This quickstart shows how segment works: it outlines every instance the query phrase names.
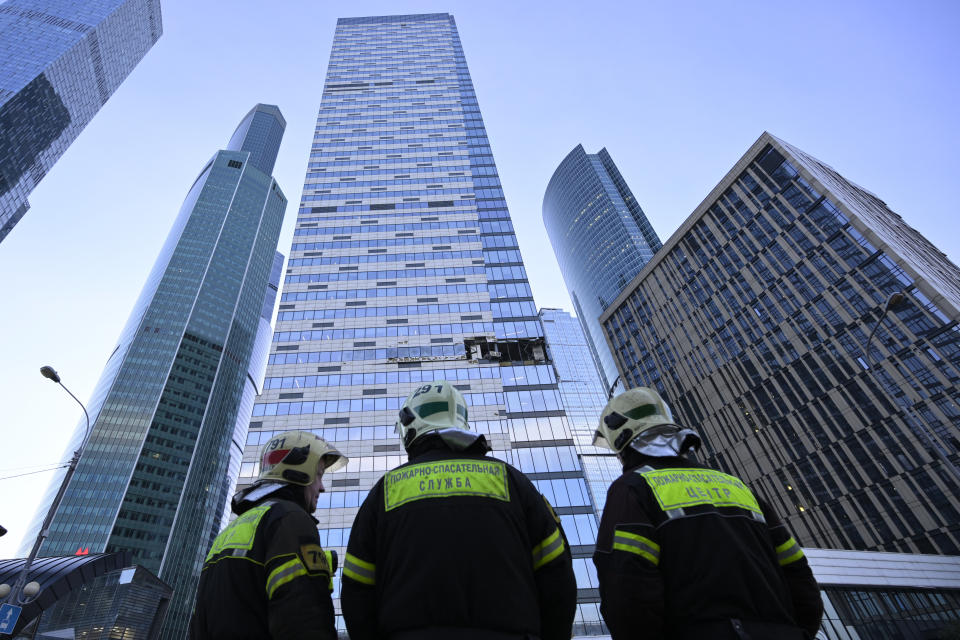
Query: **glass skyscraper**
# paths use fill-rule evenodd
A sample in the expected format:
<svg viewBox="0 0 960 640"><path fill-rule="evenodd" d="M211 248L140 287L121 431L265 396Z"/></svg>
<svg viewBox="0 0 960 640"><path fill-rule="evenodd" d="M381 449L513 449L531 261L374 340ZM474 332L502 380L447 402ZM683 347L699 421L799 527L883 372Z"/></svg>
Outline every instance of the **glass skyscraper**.
<svg viewBox="0 0 960 640"><path fill-rule="evenodd" d="M71 555L79 548L92 552L132 551L134 562L152 570L174 589L163 637L184 638L203 559L224 521L241 462L244 439L270 346L271 320L283 258L275 252L287 201L271 175L286 123L276 106L258 105L247 114L225 150L217 152L197 176L88 405L93 428L75 474L56 513L40 555ZM28 547L63 476L54 479L24 544ZM77 448L86 429L80 424L68 451Z"/></svg>
<svg viewBox="0 0 960 640"><path fill-rule="evenodd" d="M27 211L29 194L163 33L159 0L8 0L0 3L0 243Z"/></svg>
<svg viewBox="0 0 960 640"><path fill-rule="evenodd" d="M563 309L541 308L539 314L543 327L548 353L558 377L558 385L565 411L569 421L575 444L599 520L602 515L607 491L611 483L623 473L622 465L615 454L608 449L592 446L593 436L598 427L600 416L607 402L607 392L580 322Z"/></svg>
<svg viewBox="0 0 960 640"><path fill-rule="evenodd" d="M311 430L335 443L352 460L346 469L330 476L317 512L322 543L343 555L357 507L383 472L407 460L394 426L402 399L423 382L442 378L453 382L468 400L472 427L487 435L496 455L525 470L558 511L574 552L580 594L579 631L599 629L595 575L590 561L597 525L554 373L547 358L540 324L453 17L446 13L339 19L336 29L285 280L264 391L255 405L239 483L250 484L258 473L258 448L275 433L293 428ZM339 576L333 593L339 608Z"/></svg>
<svg viewBox="0 0 960 640"><path fill-rule="evenodd" d="M662 245L656 234L606 149L602 149L596 154L586 154L581 144L576 146L562 161L549 181L544 197L542 211L543 219L576 313L599 367L605 387L612 385L618 375L614 360L606 345L598 318Z"/></svg>
<svg viewBox="0 0 960 640"><path fill-rule="evenodd" d="M739 475L769 499L805 546L960 555L960 324L960 269L878 198L797 148L764 133L601 318L627 384L654 386L666 397L679 422L701 430L706 463ZM905 303L882 314L889 295L903 291ZM868 356L866 341L876 327Z"/></svg>

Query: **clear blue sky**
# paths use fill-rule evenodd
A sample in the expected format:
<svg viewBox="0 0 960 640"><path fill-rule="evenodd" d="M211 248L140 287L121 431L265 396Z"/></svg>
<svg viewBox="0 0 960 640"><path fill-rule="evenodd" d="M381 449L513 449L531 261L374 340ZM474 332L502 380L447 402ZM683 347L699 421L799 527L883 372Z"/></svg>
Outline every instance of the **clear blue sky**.
<svg viewBox="0 0 960 640"><path fill-rule="evenodd" d="M343 2L234 0L229 3L162 0L165 34L33 193L31 210L0 246L0 399L4 408L0 478L58 460L80 413L71 399L37 373L42 364L52 364L82 401L88 398L191 183L210 156L225 145L240 118L257 102L277 103L289 122L275 174L290 201L279 250L288 251L336 17L344 16L449 11L455 15L537 303L571 309L541 218L542 193L557 163L579 142L591 153L606 146L662 240L666 240L764 130L800 147L878 195L957 263L960 258L955 187L959 183L960 3L954 2L674 2ZM11 530L0 542L0 557L12 557L51 473L0 481L0 523Z"/></svg>

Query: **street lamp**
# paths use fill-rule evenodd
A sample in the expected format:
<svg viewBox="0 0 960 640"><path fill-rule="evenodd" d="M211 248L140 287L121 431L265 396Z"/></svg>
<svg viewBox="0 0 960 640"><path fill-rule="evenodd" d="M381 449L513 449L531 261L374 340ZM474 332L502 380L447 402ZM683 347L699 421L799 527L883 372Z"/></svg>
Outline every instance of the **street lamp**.
<svg viewBox="0 0 960 640"><path fill-rule="evenodd" d="M86 419L86 431L83 439L69 462L68 468L57 494L49 508L31 551L18 578L11 590L8 585L0 585L0 597L7 595L7 603L18 605L27 604L39 593L40 587L38 583L34 582L26 583L30 568L43 542L48 535L51 521L74 474L84 447L90 434L90 420L86 409L81 401L62 384L60 377L51 366L43 366L40 371L43 376L60 385L82 408Z"/></svg>
<svg viewBox="0 0 960 640"><path fill-rule="evenodd" d="M608 400L612 399L613 395L614 395L614 391L617 385L620 381L621 377L619 374L610 387L608 391Z"/></svg>
<svg viewBox="0 0 960 640"><path fill-rule="evenodd" d="M935 442L931 436L925 423L913 414L913 399L908 396L909 405L904 407L919 427L919 431L928 448L933 452L943 465L954 475L956 480L960 483L960 471L949 459ZM870 344L875 334L889 311L901 305L906 299L906 295L899 291L891 294L888 298L879 318L870 332L864 346L867 368L872 376L877 379L871 360Z"/></svg>
<svg viewBox="0 0 960 640"><path fill-rule="evenodd" d="M82 402L67 388L62 384L60 376L58 374L51 366L46 365L40 368L41 375L60 385L80 406L84 413L86 421L86 432L79 449L82 450L87 438L89 437L90 429L90 420L86 409Z"/></svg>

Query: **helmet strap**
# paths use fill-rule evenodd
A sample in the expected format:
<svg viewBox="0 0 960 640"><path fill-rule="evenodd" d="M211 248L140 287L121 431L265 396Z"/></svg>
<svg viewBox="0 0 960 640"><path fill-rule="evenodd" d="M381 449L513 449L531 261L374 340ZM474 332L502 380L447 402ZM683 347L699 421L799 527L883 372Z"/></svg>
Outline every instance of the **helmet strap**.
<svg viewBox="0 0 960 640"><path fill-rule="evenodd" d="M282 473L283 479L292 483L305 486L311 484L310 477L307 473L293 469L285 469Z"/></svg>
<svg viewBox="0 0 960 640"><path fill-rule="evenodd" d="M483 434L455 428L442 428L423 433L418 437L411 437L412 430L408 432L404 440L404 446L410 455L418 455L421 444L425 444L429 440L435 442L439 441L447 448L459 452L465 451L475 446L479 448L481 453L486 453L492 449Z"/></svg>
<svg viewBox="0 0 960 640"><path fill-rule="evenodd" d="M655 427L637 435L627 446L641 454L653 457L673 457L683 455L692 448L696 450L701 446L701 438L694 430L673 424L664 424Z"/></svg>
<svg viewBox="0 0 960 640"><path fill-rule="evenodd" d="M483 434L456 428L446 428L435 431L442 441L451 449L455 451L463 451L473 446L480 442L484 453L492 448L487 443Z"/></svg>
<svg viewBox="0 0 960 640"><path fill-rule="evenodd" d="M403 444L406 450L412 445L417 436L417 432L413 429L409 429L405 434L403 440Z"/></svg>

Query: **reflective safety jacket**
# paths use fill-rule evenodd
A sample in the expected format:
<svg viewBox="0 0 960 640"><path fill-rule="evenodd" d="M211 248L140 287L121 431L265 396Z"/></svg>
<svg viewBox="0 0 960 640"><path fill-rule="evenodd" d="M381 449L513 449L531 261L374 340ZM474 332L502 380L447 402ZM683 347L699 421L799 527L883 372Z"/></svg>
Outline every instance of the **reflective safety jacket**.
<svg viewBox="0 0 960 640"><path fill-rule="evenodd" d="M219 534L207 555L200 578L194 614L190 626L191 640L290 639L332 640L337 637L330 591L329 557L321 548L315 521L302 507L291 501L269 496L254 504L246 503L239 517Z"/></svg>
<svg viewBox="0 0 960 640"><path fill-rule="evenodd" d="M522 472L499 460L479 453L455 452L436 441L434 447L411 457L411 461L387 473L368 494L354 522L343 566L341 605L351 640L392 638L488 640L516 638L569 639L576 606L576 585L567 540L551 507Z"/></svg>
<svg viewBox="0 0 960 640"><path fill-rule="evenodd" d="M789 640L813 637L820 625L822 606L818 586L800 547L775 512L736 477L696 465L681 457L651 458L628 451L626 472L612 483L607 495L594 556L600 587L601 611L614 640L641 638L650 640L700 638L743 640Z"/></svg>

